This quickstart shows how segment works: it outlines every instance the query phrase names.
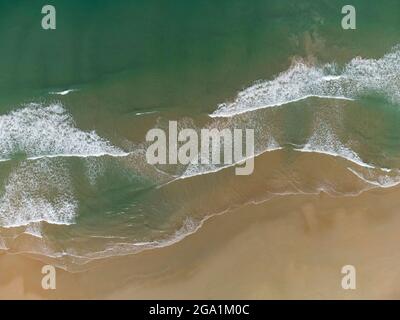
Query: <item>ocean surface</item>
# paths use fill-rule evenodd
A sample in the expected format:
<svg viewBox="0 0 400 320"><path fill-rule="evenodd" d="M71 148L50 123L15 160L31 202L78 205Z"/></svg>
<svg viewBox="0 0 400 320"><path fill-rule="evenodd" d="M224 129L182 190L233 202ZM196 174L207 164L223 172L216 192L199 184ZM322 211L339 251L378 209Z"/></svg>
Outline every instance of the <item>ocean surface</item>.
<svg viewBox="0 0 400 320"><path fill-rule="evenodd" d="M53 259L61 268L78 269L94 259L134 253L147 249L169 245L196 231L209 216L229 212L232 208L289 194L325 192L333 196L354 196L370 188L388 188L400 184L400 0L352 0L357 13L357 30L343 30L341 9L349 1L329 0L284 0L158 1L154 0L52 1L57 11L57 29L44 31L41 27L43 1L0 1L0 250L16 253L28 253L44 259ZM146 133L153 128L168 128L169 120L178 121L179 128L253 128L255 132L255 171L248 177L236 176L233 167L194 165L149 165L146 160Z"/></svg>

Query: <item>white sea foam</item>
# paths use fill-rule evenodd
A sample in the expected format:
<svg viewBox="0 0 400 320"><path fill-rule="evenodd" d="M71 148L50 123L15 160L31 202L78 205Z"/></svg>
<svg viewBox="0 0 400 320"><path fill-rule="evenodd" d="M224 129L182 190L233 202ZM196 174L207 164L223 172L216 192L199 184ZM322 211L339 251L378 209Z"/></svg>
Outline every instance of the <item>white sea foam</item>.
<svg viewBox="0 0 400 320"><path fill-rule="evenodd" d="M49 94L58 95L66 95L72 92L78 91L78 89L68 89L63 91L49 92Z"/></svg>
<svg viewBox="0 0 400 320"><path fill-rule="evenodd" d="M148 111L146 112L137 112L136 115L139 116L144 115L157 113L159 111Z"/></svg>
<svg viewBox="0 0 400 320"><path fill-rule="evenodd" d="M252 158L254 158L261 154L265 152L278 150L282 149L277 142L272 136L269 136L266 145L267 147L259 152L253 154L248 157L245 157L239 161L228 164L215 165L213 164L203 164L201 159L195 164L189 164L183 174L175 180L183 179L206 174L215 173L227 168L237 166L241 166L246 161Z"/></svg>
<svg viewBox="0 0 400 320"><path fill-rule="evenodd" d="M296 151L305 152L309 152L320 153L342 158L354 163L360 166L369 168L373 168L375 167L364 162L355 151L353 151L350 147L343 144L340 140L327 125L323 123L319 123L316 129L313 134L308 140L306 144L301 148L295 148Z"/></svg>
<svg viewBox="0 0 400 320"><path fill-rule="evenodd" d="M94 259L99 259L111 256L121 256L129 254L136 253L146 250L170 246L182 240L188 236L198 231L203 226L204 222L214 216L220 215L229 210L226 210L205 216L202 220L195 220L189 216L185 218L181 227L170 236L166 238L152 241L134 242L135 243L125 242L110 244L107 248L102 251L89 253L84 256L80 255L72 255L69 253L67 254L77 259L74 261L81 264L84 264Z"/></svg>
<svg viewBox="0 0 400 320"><path fill-rule="evenodd" d="M268 107L278 106L310 97L316 97L353 100L372 91L383 95L394 103L400 103L400 49L399 47L379 59L365 59L357 57L349 62L345 67L340 69L334 64L328 64L321 66L312 66L299 61L286 71L281 73L273 80L259 82L238 93L236 99L232 102L220 104L217 109L209 116L214 117L229 117L246 112Z"/></svg>
<svg viewBox="0 0 400 320"><path fill-rule="evenodd" d="M55 162L45 159L37 161L24 161L14 168L5 182L4 188L0 191L0 226L8 228L21 226L44 221L54 224L72 224L74 221L78 204L74 198L68 172L64 167L62 161Z"/></svg>
<svg viewBox="0 0 400 320"><path fill-rule="evenodd" d="M279 144L275 139L274 137L270 136L268 136L267 143L267 147L265 151L270 151L281 150L282 148Z"/></svg>
<svg viewBox="0 0 400 320"><path fill-rule="evenodd" d="M355 170L352 168L346 168L360 179L369 184L374 186L384 188L388 188L393 187L399 184L400 184L400 176L398 171L396 175L380 174L376 173L369 172L364 174Z"/></svg>
<svg viewBox="0 0 400 320"><path fill-rule="evenodd" d="M268 141L267 148L255 154L248 157L245 157L239 161L235 162L231 164L225 164L217 166L210 164L203 164L199 163L197 164L189 164L183 174L175 179L170 181L163 185L165 185L177 180L184 179L207 174L219 172L220 171L231 167L240 166L246 161L252 158L254 158L266 152L274 151L283 149L276 141L272 136Z"/></svg>
<svg viewBox="0 0 400 320"><path fill-rule="evenodd" d="M105 155L122 156L127 154L120 149L113 146L106 140L102 138L94 131L87 132L83 131L76 127L72 118L61 104L52 104L48 106L43 106L36 104L30 104L21 109L18 109L8 114L0 116L0 160L9 160L14 154L22 153L31 159L35 159L43 157L78 156L84 157Z"/></svg>
<svg viewBox="0 0 400 320"><path fill-rule="evenodd" d="M196 221L190 217L186 217L183 222L182 227L176 231L173 235L166 239L161 240L157 240L146 242L136 242L132 244L135 247L152 248L163 247L171 245L183 239L189 235L197 231L202 225L202 221Z"/></svg>
<svg viewBox="0 0 400 320"><path fill-rule="evenodd" d="M326 81L338 80L344 77L340 76L337 76L329 75L328 76L324 76L322 79Z"/></svg>
<svg viewBox="0 0 400 320"><path fill-rule="evenodd" d="M4 185L0 192L0 226L7 227L13 227L28 225L25 232L37 236L41 236L37 223L43 221L54 224L69 224L74 223L78 204L74 197L68 171L63 162L63 157L96 157L107 155L121 157L129 154L114 146L93 131L86 132L77 128L71 116L61 104L53 104L46 106L32 103L0 117L0 160L5 161L20 153L24 154L28 158L14 167L8 177L4 181Z"/></svg>

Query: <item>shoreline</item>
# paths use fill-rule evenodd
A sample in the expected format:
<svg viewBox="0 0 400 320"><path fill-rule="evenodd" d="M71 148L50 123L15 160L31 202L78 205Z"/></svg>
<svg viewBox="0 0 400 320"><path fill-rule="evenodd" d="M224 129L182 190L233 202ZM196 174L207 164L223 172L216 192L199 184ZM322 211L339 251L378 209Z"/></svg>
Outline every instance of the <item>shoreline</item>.
<svg viewBox="0 0 400 320"><path fill-rule="evenodd" d="M106 299L279 299L399 298L400 294L395 269L400 266L400 257L394 255L400 218L395 213L400 201L400 188L395 187L383 190L369 190L356 197L334 198L325 194L315 195L295 195L276 198L259 204L254 204L208 219L198 231L170 246L143 251L132 255L110 258L95 262L88 270L77 273L70 273L57 268L57 289L45 291L41 287L41 268L44 263L22 255L0 254L0 298L45 299L93 298ZM358 285L356 290L343 290L340 285L342 276L341 267L350 263L356 267Z"/></svg>

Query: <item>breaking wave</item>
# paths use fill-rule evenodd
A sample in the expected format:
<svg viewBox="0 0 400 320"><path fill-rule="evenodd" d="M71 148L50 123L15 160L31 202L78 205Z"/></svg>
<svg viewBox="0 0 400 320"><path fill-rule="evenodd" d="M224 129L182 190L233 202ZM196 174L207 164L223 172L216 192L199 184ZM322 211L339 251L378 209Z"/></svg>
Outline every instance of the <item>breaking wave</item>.
<svg viewBox="0 0 400 320"><path fill-rule="evenodd" d="M80 156L84 157L91 156L111 155L120 156L127 155L121 149L111 145L108 141L102 138L94 131L86 132L81 130L76 127L71 116L61 104L52 104L48 106L44 106L37 104L31 104L23 108L16 110L6 115L0 116L0 160L4 161L10 159L14 156L21 153L32 159L43 157L74 156Z"/></svg>
<svg viewBox="0 0 400 320"><path fill-rule="evenodd" d="M41 160L39 161L25 161L12 171L5 183L4 190L0 198L0 225L7 228L12 227L16 227L44 221L54 224L73 224L78 204L74 197L71 183L68 173L61 162L55 163L48 160Z"/></svg>
<svg viewBox="0 0 400 320"><path fill-rule="evenodd" d="M274 80L261 81L238 93L237 97L233 102L223 103L209 116L214 117L231 117L235 115L258 109L282 105L311 97L316 97L353 100L371 92L382 94L393 103L400 103L400 47L396 48L379 59L365 59L358 57L352 60L342 68L333 63L320 66L313 66L301 61L296 63L289 69L281 73Z"/></svg>

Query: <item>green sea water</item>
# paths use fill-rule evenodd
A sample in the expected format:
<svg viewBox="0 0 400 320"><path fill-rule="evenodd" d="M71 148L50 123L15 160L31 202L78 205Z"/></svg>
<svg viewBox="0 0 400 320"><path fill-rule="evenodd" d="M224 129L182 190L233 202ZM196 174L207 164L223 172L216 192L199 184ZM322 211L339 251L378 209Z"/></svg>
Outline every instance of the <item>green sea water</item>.
<svg viewBox="0 0 400 320"><path fill-rule="evenodd" d="M169 120L177 120L182 127L255 128L257 152L281 152L283 166L271 171L277 173L294 168L298 157L306 152L327 154L344 168L354 166L352 174L366 185L386 187L399 182L400 128L400 40L400 2L396 0L371 1L353 0L351 4L356 8L357 30L343 30L341 9L349 1L329 0L258 0L200 1L56 0L51 3L56 9L57 30L42 30L41 25L43 1L0 1L0 159L0 245L12 252L27 251L56 257L66 265L85 262L89 259L135 252L141 249L170 243L195 230L204 217L253 200L251 192L237 191L234 185L243 183L232 171L205 174L204 168L195 168L193 177L181 178L187 167L154 167L145 162L144 156L146 131L155 127L165 128ZM292 192L289 182L299 183L298 188L311 192L326 188L335 193L344 193L348 186L341 180L331 181L321 173L314 184L289 175L263 176L256 168L252 178L243 182L248 191L260 185L259 177L265 177L276 192ZM58 94L66 90L73 90L67 94Z"/></svg>

